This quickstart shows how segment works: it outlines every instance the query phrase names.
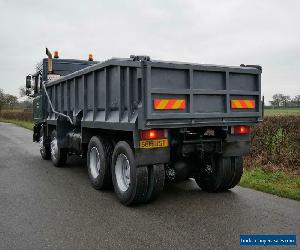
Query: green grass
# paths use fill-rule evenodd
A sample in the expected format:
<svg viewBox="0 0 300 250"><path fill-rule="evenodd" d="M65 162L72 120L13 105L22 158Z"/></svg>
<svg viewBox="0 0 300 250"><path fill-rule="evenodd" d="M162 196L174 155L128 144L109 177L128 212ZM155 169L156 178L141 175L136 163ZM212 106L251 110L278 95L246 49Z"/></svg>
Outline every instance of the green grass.
<svg viewBox="0 0 300 250"><path fill-rule="evenodd" d="M278 108L272 109L274 108L269 108L264 110L264 114L267 116L288 116L292 115L296 116L300 116L300 108Z"/></svg>
<svg viewBox="0 0 300 250"><path fill-rule="evenodd" d="M31 122L18 120L6 119L0 117L0 122L11 123L24 128L31 130L33 129L33 123Z"/></svg>
<svg viewBox="0 0 300 250"><path fill-rule="evenodd" d="M283 172L277 171L279 172L266 172L262 170L257 168L257 169L248 170L244 170L244 173L240 183L240 186L246 187L273 194L275 195L300 201L300 176L290 176Z"/></svg>

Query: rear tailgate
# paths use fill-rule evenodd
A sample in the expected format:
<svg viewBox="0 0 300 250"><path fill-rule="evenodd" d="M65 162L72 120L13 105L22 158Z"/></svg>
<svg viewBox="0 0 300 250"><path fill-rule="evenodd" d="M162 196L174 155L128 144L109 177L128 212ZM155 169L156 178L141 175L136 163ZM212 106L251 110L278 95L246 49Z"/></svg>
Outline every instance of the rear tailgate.
<svg viewBox="0 0 300 250"><path fill-rule="evenodd" d="M145 62L144 75L145 92L144 119L143 124L139 123L139 128L156 127L208 126L213 126L239 124L252 124L261 120L262 115L261 94L261 68L257 66L229 67L223 66L190 64L155 61Z"/></svg>

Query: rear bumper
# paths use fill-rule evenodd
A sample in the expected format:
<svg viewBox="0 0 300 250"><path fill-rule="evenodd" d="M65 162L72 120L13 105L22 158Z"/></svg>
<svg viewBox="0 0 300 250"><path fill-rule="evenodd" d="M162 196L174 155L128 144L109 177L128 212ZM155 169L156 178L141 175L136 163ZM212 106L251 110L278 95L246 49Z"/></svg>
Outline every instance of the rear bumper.
<svg viewBox="0 0 300 250"><path fill-rule="evenodd" d="M262 121L262 118L252 117L245 117L241 118L237 118L231 119L227 118L214 118L192 119L169 119L151 120L147 120L144 125L139 123L139 129L160 128L177 128L204 127L218 127L238 125L247 125L251 126L256 124Z"/></svg>

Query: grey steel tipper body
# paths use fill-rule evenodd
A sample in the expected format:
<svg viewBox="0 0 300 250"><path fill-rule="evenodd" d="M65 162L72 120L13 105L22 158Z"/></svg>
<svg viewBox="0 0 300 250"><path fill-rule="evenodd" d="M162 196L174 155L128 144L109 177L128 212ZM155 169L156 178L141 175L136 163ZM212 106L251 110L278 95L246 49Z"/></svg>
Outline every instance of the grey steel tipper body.
<svg viewBox="0 0 300 250"><path fill-rule="evenodd" d="M92 184L97 190L113 187L120 201L126 205L148 202L155 199L162 190L166 182L180 181L193 177L203 190L213 192L224 191L237 185L242 175L242 156L249 151L249 127L262 120L261 83L261 67L253 65L234 67L174 62L155 61L146 56L135 56L125 59L116 58L101 62L55 59L50 55L48 60L44 58L42 65L34 76L40 75L39 82L35 81L39 88L35 87L34 114L35 125L34 130L34 141L39 141L43 159L52 159L55 166L64 166L69 154L78 154L87 159L88 173ZM68 67L64 74L60 73L57 68ZM76 71L72 67L75 63L81 69Z"/></svg>

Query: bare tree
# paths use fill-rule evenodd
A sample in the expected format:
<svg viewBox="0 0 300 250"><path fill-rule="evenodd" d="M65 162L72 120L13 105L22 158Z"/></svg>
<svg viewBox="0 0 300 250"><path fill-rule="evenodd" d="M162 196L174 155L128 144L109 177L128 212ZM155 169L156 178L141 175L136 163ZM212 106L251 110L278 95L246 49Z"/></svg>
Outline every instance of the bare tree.
<svg viewBox="0 0 300 250"><path fill-rule="evenodd" d="M12 108L18 103L18 98L15 96L10 94L6 94L4 98L5 104L7 106L11 109Z"/></svg>
<svg viewBox="0 0 300 250"><path fill-rule="evenodd" d="M300 95L296 95L293 99L293 102L297 105L295 106L300 107Z"/></svg>
<svg viewBox="0 0 300 250"><path fill-rule="evenodd" d="M274 107L279 107L283 100L283 96L285 95L282 94L274 94L272 98L271 105Z"/></svg>
<svg viewBox="0 0 300 250"><path fill-rule="evenodd" d="M18 102L18 98L16 96L9 94L5 94L3 90L1 88L0 91L0 113L1 111L4 107L8 107L11 108L17 104Z"/></svg>
<svg viewBox="0 0 300 250"><path fill-rule="evenodd" d="M286 95L283 95L282 99L282 103L284 107L287 107L287 105L291 100L290 96Z"/></svg>

